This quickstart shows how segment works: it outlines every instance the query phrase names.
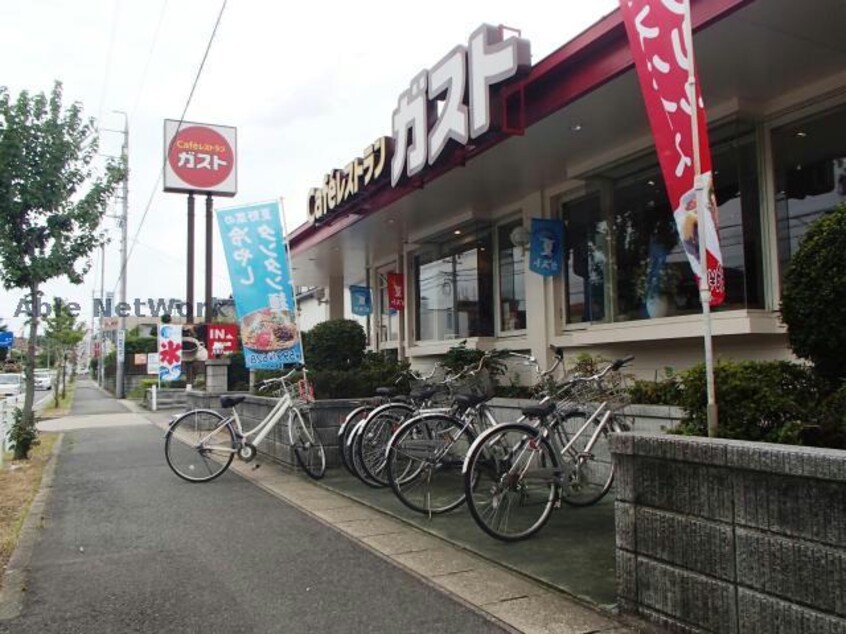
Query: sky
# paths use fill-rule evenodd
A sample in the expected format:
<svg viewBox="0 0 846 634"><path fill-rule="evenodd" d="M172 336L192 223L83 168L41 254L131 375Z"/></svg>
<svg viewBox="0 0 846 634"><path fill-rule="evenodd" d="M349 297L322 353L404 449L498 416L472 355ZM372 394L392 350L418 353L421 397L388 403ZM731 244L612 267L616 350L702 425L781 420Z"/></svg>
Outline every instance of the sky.
<svg viewBox="0 0 846 634"><path fill-rule="evenodd" d="M531 42L533 65L617 7L618 0L467 0L463 2L436 0L415 4L382 1L289 3L264 0L229 0L185 116L188 121L234 126L238 129L238 195L214 200L217 208L283 198L288 231L306 222L308 189L320 185L324 174L360 155L364 146L381 136L390 136L392 112L401 93L420 70L431 67L482 23L511 26ZM49 92L57 79L63 83L66 104L76 100L99 123L102 159L120 154L125 112L129 127L129 184L128 233L131 255L127 269L127 300L185 297L186 195L162 192L163 121L181 117L221 8L223 0L30 0L0 3L0 83L15 97L20 91ZM105 266L97 253L83 285L75 286L63 277L45 285L45 298L61 297L82 305L81 319L90 323L92 295L100 293L102 276L106 292L118 290L120 229L114 217L103 220L111 242L105 247ZM215 226L213 295L224 298L231 292L220 240ZM13 316L23 293L0 290L0 319L19 335L25 318ZM202 300L204 284L204 214L198 213L196 224L195 297ZM113 203L108 213L117 216L120 204Z"/></svg>

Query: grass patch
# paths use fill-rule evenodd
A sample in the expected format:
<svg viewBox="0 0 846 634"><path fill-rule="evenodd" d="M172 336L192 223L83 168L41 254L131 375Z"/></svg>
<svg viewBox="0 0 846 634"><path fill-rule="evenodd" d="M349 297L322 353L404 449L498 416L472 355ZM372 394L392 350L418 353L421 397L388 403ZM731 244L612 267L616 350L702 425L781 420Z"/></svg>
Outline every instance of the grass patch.
<svg viewBox="0 0 846 634"><path fill-rule="evenodd" d="M39 433L39 445L33 448L29 460L15 461L11 460L11 454L6 454L4 465L0 472L0 489L3 493L0 497L0 571L4 570L14 550L22 526L29 508L39 488L44 469L50 458L58 435L51 433Z"/></svg>

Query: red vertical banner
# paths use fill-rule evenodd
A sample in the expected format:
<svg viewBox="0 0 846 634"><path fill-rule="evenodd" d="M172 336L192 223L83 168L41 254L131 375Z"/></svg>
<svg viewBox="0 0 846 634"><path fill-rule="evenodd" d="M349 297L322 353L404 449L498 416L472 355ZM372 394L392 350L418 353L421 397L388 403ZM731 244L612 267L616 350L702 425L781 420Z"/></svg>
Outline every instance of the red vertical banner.
<svg viewBox="0 0 846 634"><path fill-rule="evenodd" d="M718 235L719 217L714 190L711 158L705 113L698 82L696 82L696 104L690 104L688 85L692 52L687 50L685 33L690 13L689 0L620 0L621 10L638 75L663 175L681 242L696 277L701 275L697 208L695 186L694 140L692 118L692 105L696 108L699 145L699 162L709 209L705 216L705 240L708 284L711 292L711 307L722 303L725 295L722 259Z"/></svg>
<svg viewBox="0 0 846 634"><path fill-rule="evenodd" d="M390 309L397 310L404 310L404 276L400 273L387 273L387 284L389 305Z"/></svg>

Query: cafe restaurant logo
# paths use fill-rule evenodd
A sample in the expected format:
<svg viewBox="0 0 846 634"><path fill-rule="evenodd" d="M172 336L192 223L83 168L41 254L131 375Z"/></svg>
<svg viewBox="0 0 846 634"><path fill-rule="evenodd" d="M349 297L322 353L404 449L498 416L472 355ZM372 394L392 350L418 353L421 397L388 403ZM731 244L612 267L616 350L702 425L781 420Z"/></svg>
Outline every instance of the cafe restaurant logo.
<svg viewBox="0 0 846 634"><path fill-rule="evenodd" d="M352 160L343 170L337 169L325 176L322 187L312 189L309 194L309 215L312 222L318 222L328 214L353 203L359 196L382 180L386 165L390 165L390 184L395 187L404 179L413 177L438 161L451 142L463 147L472 139L477 139L495 127L496 114L491 100L491 88L527 71L531 65L530 43L516 34L505 36L510 32L503 27L482 25L472 33L467 46L457 45L431 69L422 71L413 78L408 89L401 93L392 117L393 139L381 138L366 148L363 157Z"/></svg>

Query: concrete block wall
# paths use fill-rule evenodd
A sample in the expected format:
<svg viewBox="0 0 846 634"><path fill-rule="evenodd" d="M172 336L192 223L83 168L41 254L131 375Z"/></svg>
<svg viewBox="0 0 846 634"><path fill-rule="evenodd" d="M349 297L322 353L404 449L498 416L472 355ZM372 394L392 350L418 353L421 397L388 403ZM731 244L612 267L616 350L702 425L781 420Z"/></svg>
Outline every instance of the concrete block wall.
<svg viewBox="0 0 846 634"><path fill-rule="evenodd" d="M337 437L339 427L348 413L364 402L356 400L338 399L336 400L323 400L312 403L307 407L307 413L326 450L327 468L340 466ZM258 448L260 454L273 459L287 468L294 470L299 468L290 446L287 418L282 418ZM276 402L275 398L247 395L246 400L237 407L238 412L243 428L248 431L260 423L272 409ZM220 394L195 390L187 391L189 409L200 408L214 409L225 415L229 415L229 410L221 409L219 401Z"/></svg>
<svg viewBox="0 0 846 634"><path fill-rule="evenodd" d="M622 610L638 614L674 632L846 634L846 455L845 451L636 432L612 436L611 446L617 466L616 518L618 599Z"/></svg>

